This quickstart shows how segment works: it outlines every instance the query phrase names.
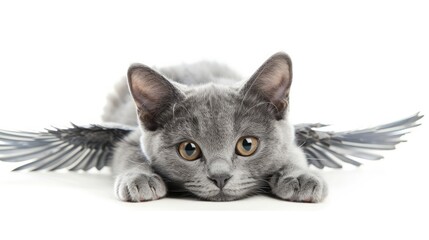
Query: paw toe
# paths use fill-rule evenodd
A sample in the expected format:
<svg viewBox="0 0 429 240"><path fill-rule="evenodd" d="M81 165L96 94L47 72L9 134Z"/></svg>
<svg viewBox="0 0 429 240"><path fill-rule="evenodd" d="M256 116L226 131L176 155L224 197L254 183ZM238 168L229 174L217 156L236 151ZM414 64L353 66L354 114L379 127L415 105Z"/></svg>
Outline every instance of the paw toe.
<svg viewBox="0 0 429 240"><path fill-rule="evenodd" d="M306 174L299 176L298 179L300 182L301 187L300 192L298 195L298 201L309 202L319 202L323 200L324 196L323 197L324 188L326 188L326 185L323 180L318 177L312 175Z"/></svg>
<svg viewBox="0 0 429 240"><path fill-rule="evenodd" d="M284 177L285 178L279 177L278 179L278 183L273 189L273 193L279 197L286 200L300 202L311 202L313 203L322 201L326 195L327 190L326 185L323 180L319 177L312 174L305 173L296 177L292 176Z"/></svg>
<svg viewBox="0 0 429 240"><path fill-rule="evenodd" d="M165 196L167 192L166 187L160 176L155 175L149 176L142 174L134 174L130 175L119 176L116 180L115 185L115 193L118 198L123 201L133 202L137 202L155 200L161 198Z"/></svg>

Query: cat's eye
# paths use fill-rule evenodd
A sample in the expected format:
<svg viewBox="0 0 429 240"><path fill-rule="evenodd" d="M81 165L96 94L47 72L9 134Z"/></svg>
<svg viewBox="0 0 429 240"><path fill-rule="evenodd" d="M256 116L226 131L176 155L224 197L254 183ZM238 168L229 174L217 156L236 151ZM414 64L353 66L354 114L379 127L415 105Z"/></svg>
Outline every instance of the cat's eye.
<svg viewBox="0 0 429 240"><path fill-rule="evenodd" d="M194 142L190 141L186 141L181 143L180 143L178 147L178 152L181 157L186 160L191 161L195 160L201 157L201 150L198 145Z"/></svg>
<svg viewBox="0 0 429 240"><path fill-rule="evenodd" d="M245 156L249 156L253 154L254 154L257 149L258 145L258 139L254 137L249 137L251 136L247 137L243 137L239 139L236 145L236 152L238 155Z"/></svg>

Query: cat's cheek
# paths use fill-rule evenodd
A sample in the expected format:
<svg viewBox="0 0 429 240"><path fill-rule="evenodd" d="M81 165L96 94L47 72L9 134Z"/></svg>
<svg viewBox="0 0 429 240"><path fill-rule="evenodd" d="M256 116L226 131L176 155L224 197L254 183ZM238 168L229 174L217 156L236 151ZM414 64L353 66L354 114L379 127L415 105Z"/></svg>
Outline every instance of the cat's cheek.
<svg viewBox="0 0 429 240"><path fill-rule="evenodd" d="M152 163L152 167L156 172L165 177L177 183L181 183L193 180L197 178L196 175L204 170L204 166L200 160L188 161L182 159L176 158L166 158L162 159L158 158L157 160Z"/></svg>
<svg viewBox="0 0 429 240"><path fill-rule="evenodd" d="M256 156L253 158L246 159L242 162L242 166L239 167L240 170L245 171L251 176L256 178L260 178L267 175L274 173L275 173L278 168L276 168L276 164L273 164L273 162L270 158L262 156L262 157L258 156Z"/></svg>

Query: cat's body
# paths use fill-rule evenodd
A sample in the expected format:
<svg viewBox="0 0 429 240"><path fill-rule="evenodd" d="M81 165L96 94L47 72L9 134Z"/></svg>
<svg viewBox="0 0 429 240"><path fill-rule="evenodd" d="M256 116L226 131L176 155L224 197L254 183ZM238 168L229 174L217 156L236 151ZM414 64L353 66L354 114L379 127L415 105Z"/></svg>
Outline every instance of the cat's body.
<svg viewBox="0 0 429 240"><path fill-rule="evenodd" d="M317 202L323 200L327 192L326 184L320 177L309 171L304 154L294 141L294 131L288 120L288 97L292 74L290 60L287 55L281 53L275 55L265 62L249 81L242 81L238 75L226 66L205 62L189 65L160 69L159 73L143 65L133 65L128 72L129 88L124 79L110 98L104 114L103 121L141 126L117 145L112 162L112 169L115 176L115 192L118 198L127 201L142 201L158 199L166 195L169 188L175 187L187 191L200 198L208 200L223 201L239 199L260 192L262 187L269 187L274 195L286 200L296 201ZM189 160L194 154L197 158Z"/></svg>

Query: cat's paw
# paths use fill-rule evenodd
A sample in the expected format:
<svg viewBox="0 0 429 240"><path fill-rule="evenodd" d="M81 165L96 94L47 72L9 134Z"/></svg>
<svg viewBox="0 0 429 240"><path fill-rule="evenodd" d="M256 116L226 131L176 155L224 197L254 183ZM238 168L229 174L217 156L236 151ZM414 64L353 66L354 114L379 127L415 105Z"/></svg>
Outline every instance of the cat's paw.
<svg viewBox="0 0 429 240"><path fill-rule="evenodd" d="M290 201L299 202L306 202L315 203L323 201L327 194L327 185L322 178L314 174L310 173L302 173L297 175L278 175L273 177L270 182L273 194L277 196L282 199Z"/></svg>
<svg viewBox="0 0 429 240"><path fill-rule="evenodd" d="M148 175L139 173L128 173L117 176L115 183L115 193L118 198L123 201L134 202L148 201L152 200L156 200L165 196L167 192L166 186L161 177L155 174Z"/></svg>

